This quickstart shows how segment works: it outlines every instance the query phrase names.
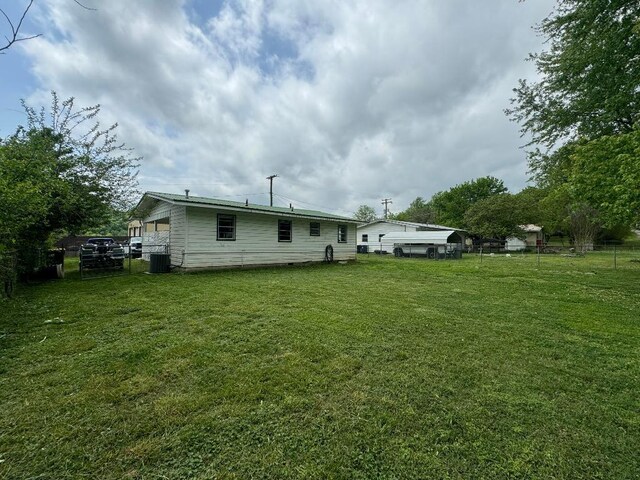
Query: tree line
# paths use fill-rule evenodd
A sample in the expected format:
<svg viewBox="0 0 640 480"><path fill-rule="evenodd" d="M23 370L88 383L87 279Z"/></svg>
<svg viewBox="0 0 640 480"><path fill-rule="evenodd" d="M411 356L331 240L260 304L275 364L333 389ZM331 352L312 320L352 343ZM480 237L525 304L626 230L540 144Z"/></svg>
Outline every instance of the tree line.
<svg viewBox="0 0 640 480"><path fill-rule="evenodd" d="M532 138L525 146L533 185L516 194L509 194L500 180L490 177L470 181L435 194L428 202L418 196L405 211L396 214L394 218L425 223L436 223L468 230L483 236L502 237L517 233L516 224L536 223L544 226L547 232L571 235L578 244L587 245L603 237L621 238L632 228L640 228L640 130L638 122L640 114L640 9L637 0L594 1L590 0L560 0L550 15L534 28L546 40L547 50L529 55L539 74L539 80L532 82L520 79L505 115L521 125L521 134ZM355 214L363 216L362 206Z"/></svg>

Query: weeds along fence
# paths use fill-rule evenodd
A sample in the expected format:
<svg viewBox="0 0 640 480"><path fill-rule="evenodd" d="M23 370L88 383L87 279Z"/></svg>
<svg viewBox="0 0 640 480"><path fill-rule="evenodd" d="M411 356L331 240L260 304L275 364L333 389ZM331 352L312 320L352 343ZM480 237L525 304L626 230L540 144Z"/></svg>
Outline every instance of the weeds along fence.
<svg viewBox="0 0 640 480"><path fill-rule="evenodd" d="M475 256L482 263L489 262L495 259L516 259L540 266L547 264L556 264L560 259L564 259L590 266L602 268L621 269L636 269L640 271L640 247L636 246L614 245L594 245L583 251L572 246L548 246L518 251L510 251L502 249L498 251L488 251L481 249L466 255Z"/></svg>

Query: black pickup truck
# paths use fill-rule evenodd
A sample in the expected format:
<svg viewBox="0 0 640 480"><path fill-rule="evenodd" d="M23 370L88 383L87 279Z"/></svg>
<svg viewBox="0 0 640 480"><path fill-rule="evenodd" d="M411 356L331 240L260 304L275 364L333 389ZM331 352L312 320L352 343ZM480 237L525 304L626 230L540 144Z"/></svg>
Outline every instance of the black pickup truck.
<svg viewBox="0 0 640 480"><path fill-rule="evenodd" d="M97 238L89 238L86 243L81 246L80 251L80 265L82 269L97 268L123 268L125 255L123 247L111 238L105 237L99 237Z"/></svg>

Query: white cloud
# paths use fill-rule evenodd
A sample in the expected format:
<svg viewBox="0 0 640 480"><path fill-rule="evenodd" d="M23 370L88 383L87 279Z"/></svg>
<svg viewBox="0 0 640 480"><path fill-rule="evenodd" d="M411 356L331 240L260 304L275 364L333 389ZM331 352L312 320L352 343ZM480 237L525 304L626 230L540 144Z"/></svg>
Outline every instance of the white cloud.
<svg viewBox="0 0 640 480"><path fill-rule="evenodd" d="M102 104L105 122L120 122L120 137L145 158L141 171L142 188L177 192L190 187L192 194L220 196L268 192L267 174L278 173L273 189L284 197L348 214L364 202L379 209L380 197L393 197L395 210L403 209L417 196L426 197L469 179L490 174L501 177L513 189L524 187L526 168L516 127L502 114L518 78L532 75L531 66L523 61L528 52L540 48L530 26L545 16L552 2L396 1L323 2L288 0L225 1L215 16L197 24L188 17L189 2L116 0L95 3L98 11L88 11L67 0L49 0L40 11L45 36L23 44L43 90L34 93L32 101L48 103L43 92L55 89L62 97L75 96L81 105Z"/></svg>

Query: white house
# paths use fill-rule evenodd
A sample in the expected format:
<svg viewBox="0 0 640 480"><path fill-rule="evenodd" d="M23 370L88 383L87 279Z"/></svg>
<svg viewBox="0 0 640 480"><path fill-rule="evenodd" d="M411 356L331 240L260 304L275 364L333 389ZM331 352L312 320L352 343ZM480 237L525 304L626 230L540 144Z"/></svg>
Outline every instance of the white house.
<svg viewBox="0 0 640 480"><path fill-rule="evenodd" d="M419 223L385 219L381 219L365 224L359 225L357 229L357 243L358 251L389 253L393 253L393 244L381 241L384 235L394 232L442 231L456 231L462 238L464 244L464 231L454 228L440 225Z"/></svg>
<svg viewBox="0 0 640 480"><path fill-rule="evenodd" d="M530 248L535 248L544 244L544 235L542 231L543 227L531 224L518 226L524 231L524 238L512 237L507 237L507 242L506 249L510 251L521 251Z"/></svg>
<svg viewBox="0 0 640 480"><path fill-rule="evenodd" d="M293 208L273 207L201 197L153 192L146 192L134 210L143 222L143 247L144 251L166 251L170 254L171 266L187 270L195 269L317 262L325 260L356 260L356 220L321 212Z"/></svg>

